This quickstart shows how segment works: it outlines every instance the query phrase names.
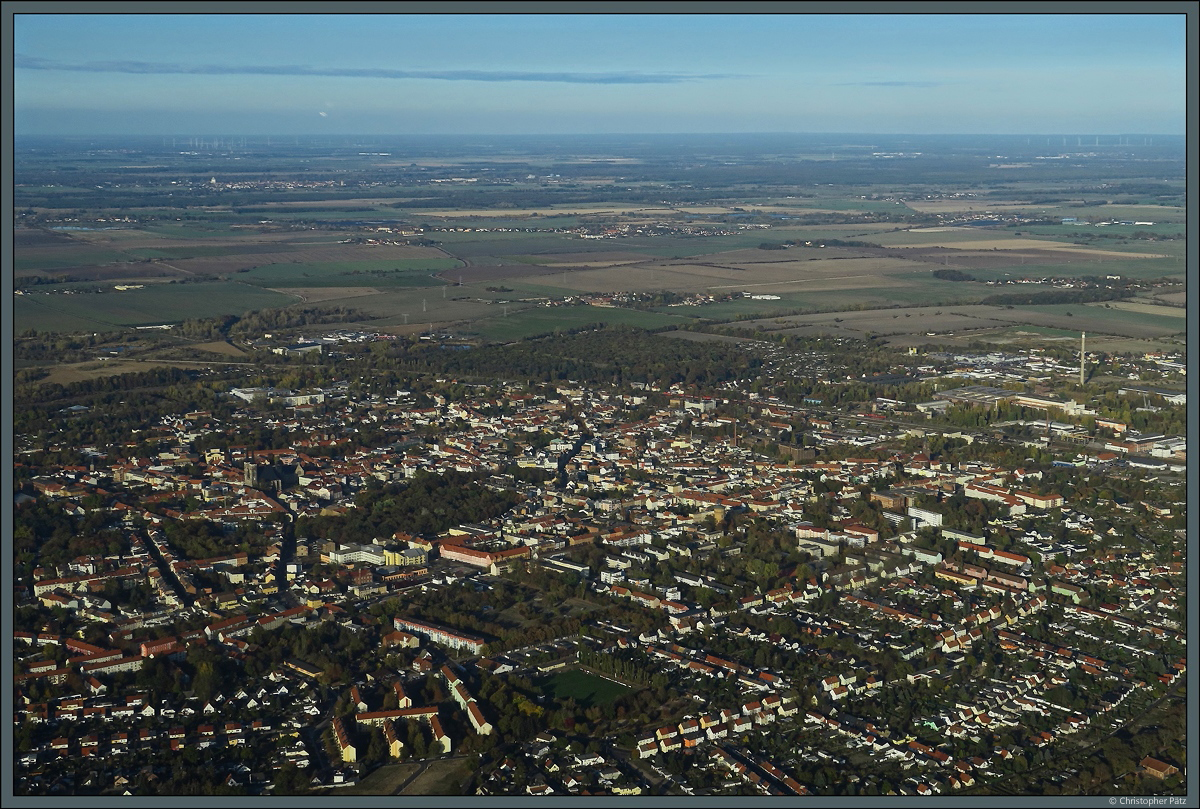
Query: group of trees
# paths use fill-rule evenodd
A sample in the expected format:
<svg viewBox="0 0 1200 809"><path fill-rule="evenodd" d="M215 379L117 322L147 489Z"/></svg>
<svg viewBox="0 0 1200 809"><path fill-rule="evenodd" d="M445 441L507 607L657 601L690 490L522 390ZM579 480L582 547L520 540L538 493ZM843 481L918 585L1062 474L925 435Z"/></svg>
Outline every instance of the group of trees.
<svg viewBox="0 0 1200 809"><path fill-rule="evenodd" d="M710 386L751 374L762 365L761 360L734 346L713 342L704 343L660 338L645 330L628 327L610 327L598 332L537 340L502 346L489 346L466 352L426 352L413 359L418 367L454 374L545 381L571 380L586 383L617 384L635 382L669 385Z"/></svg>
<svg viewBox="0 0 1200 809"><path fill-rule="evenodd" d="M1037 291L1002 293L985 297L980 303L986 305L1003 306L1069 304L1113 300L1133 296L1133 291L1109 287L1102 288L1074 289L1060 289Z"/></svg>
<svg viewBox="0 0 1200 809"><path fill-rule="evenodd" d="M126 551L129 545L121 531L109 526L110 516L102 511L94 511L78 516L68 512L59 504L39 498L13 511L12 550L16 577L20 579L32 572L35 566L60 566L82 555L112 555Z"/></svg>
<svg viewBox="0 0 1200 809"><path fill-rule="evenodd" d="M975 281L974 276L957 269L948 268L946 269L939 269L932 272L933 276L941 280L956 281Z"/></svg>
<svg viewBox="0 0 1200 809"><path fill-rule="evenodd" d="M297 534L326 537L341 542L369 542L374 539L389 537L398 532L436 535L455 525L484 521L501 515L519 502L519 497L513 492L497 492L477 482L479 476L451 471L443 474L420 472L406 483L382 484L372 479L355 497L355 507L344 516L300 518L297 523Z"/></svg>
<svg viewBox="0 0 1200 809"><path fill-rule="evenodd" d="M581 645L578 652L579 665L610 676L624 683L635 683L641 685L647 685L657 688L666 688L670 683L670 679L665 673L658 671L656 666L651 666L646 654L636 650L615 654L592 650Z"/></svg>

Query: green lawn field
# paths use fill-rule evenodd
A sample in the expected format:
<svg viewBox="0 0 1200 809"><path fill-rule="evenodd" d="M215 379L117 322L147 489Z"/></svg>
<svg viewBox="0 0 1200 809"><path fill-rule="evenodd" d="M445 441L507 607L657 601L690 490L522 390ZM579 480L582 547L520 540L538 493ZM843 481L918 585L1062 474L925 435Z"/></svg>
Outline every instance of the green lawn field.
<svg viewBox="0 0 1200 809"><path fill-rule="evenodd" d="M536 682L549 695L561 701L572 697L579 706L586 707L611 703L622 695L630 691L630 687L579 669L573 669Z"/></svg>

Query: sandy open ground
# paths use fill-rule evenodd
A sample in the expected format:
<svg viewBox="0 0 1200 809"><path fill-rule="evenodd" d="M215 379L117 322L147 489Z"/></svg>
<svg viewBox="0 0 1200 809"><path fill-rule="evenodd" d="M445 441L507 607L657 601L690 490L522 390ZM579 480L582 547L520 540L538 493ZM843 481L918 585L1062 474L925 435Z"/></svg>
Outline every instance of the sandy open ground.
<svg viewBox="0 0 1200 809"><path fill-rule="evenodd" d="M242 357L246 356L246 352L225 341L213 341L194 345L193 347L198 350L235 357Z"/></svg>
<svg viewBox="0 0 1200 809"><path fill-rule="evenodd" d="M40 383L66 385L77 382L136 372L141 372L157 368L177 367L186 368L207 367L211 365L222 367L233 359L227 361L215 359L211 362L197 360L193 361L183 360L126 360L92 361L62 365L50 366L48 375Z"/></svg>

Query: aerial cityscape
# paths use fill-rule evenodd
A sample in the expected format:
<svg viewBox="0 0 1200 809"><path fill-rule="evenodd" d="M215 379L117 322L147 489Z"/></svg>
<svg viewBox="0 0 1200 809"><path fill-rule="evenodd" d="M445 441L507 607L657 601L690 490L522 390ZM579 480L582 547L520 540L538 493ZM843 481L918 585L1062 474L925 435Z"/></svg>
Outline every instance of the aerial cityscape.
<svg viewBox="0 0 1200 809"><path fill-rule="evenodd" d="M5 522L12 721L5 723L5 801L82 796L462 796L569 796L1080 797L1190 804L1188 549L1188 240L1183 15L91 15L15 11L9 426L12 519ZM783 49L802 36L812 53ZM974 53L962 41L988 30Z"/></svg>

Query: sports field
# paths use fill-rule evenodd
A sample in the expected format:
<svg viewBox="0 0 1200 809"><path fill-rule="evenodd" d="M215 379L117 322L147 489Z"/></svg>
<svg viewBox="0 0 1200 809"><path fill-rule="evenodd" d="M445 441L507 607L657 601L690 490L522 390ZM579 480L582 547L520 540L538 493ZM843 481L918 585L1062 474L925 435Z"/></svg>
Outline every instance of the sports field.
<svg viewBox="0 0 1200 809"><path fill-rule="evenodd" d="M580 669L571 669L536 682L548 695L560 700L573 698L578 706L586 707L608 704L624 694L632 690L630 687Z"/></svg>

